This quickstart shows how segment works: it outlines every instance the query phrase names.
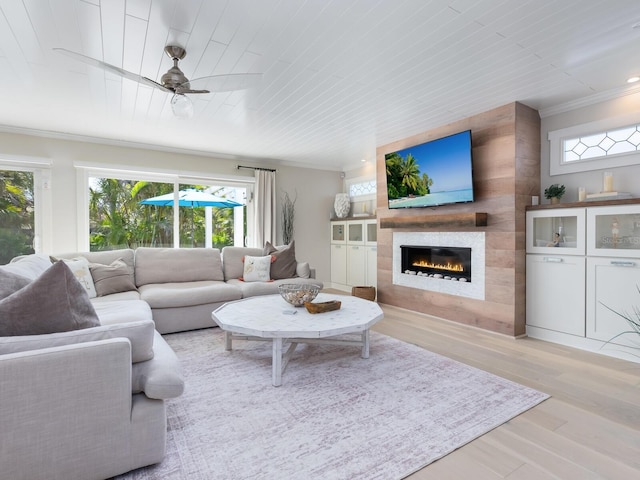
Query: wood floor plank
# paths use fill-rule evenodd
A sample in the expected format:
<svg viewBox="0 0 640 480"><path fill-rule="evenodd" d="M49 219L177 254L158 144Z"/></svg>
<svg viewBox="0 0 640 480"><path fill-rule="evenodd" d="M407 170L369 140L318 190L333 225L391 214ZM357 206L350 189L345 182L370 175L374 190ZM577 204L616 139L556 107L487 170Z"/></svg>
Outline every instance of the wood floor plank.
<svg viewBox="0 0 640 480"><path fill-rule="evenodd" d="M408 477L412 480L438 479L523 480L623 479L640 478L640 364L529 338L515 339L392 306L381 305L386 317L375 326L374 330L550 394L550 399Z"/></svg>

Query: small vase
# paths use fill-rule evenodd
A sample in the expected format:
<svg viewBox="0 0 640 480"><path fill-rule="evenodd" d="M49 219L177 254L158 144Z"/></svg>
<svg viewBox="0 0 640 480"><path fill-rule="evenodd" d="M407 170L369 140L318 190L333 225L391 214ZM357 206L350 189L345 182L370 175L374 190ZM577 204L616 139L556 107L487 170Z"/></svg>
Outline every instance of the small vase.
<svg viewBox="0 0 640 480"><path fill-rule="evenodd" d="M550 203L553 204L559 204L560 200L560 198L558 197L551 197L550 199Z"/></svg>
<svg viewBox="0 0 640 480"><path fill-rule="evenodd" d="M350 196L346 193L338 193L335 197L334 203L334 207L336 214L338 218L344 218L348 215L350 208Z"/></svg>

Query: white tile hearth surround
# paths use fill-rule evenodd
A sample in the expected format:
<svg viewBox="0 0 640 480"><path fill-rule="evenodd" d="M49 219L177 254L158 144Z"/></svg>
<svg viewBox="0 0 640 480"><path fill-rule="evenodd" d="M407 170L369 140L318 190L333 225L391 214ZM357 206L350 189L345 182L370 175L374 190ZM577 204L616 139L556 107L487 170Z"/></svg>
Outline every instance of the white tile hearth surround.
<svg viewBox="0 0 640 480"><path fill-rule="evenodd" d="M409 287L477 299L484 300L485 296L485 232L394 232L393 237L393 273L392 280L394 285ZM407 274L401 272L401 245L420 246L433 246L471 248L471 261L472 269L471 282L461 282Z"/></svg>

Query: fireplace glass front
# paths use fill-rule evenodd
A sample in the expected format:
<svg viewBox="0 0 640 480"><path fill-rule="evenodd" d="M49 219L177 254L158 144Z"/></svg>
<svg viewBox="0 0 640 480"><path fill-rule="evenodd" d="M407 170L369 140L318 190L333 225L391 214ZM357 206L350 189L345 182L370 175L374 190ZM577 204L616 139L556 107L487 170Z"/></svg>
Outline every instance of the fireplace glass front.
<svg viewBox="0 0 640 480"><path fill-rule="evenodd" d="M471 248L467 248L443 246L427 246L401 245L401 268L403 273L466 282L471 282Z"/></svg>

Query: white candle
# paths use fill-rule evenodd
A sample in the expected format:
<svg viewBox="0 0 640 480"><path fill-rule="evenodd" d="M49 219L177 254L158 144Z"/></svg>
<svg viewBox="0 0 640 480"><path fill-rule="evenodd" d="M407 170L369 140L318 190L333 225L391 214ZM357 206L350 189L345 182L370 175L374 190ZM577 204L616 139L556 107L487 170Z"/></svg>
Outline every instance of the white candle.
<svg viewBox="0 0 640 480"><path fill-rule="evenodd" d="M586 192L585 187L579 187L578 192L578 200L581 202L585 200L586 198Z"/></svg>
<svg viewBox="0 0 640 480"><path fill-rule="evenodd" d="M603 191L606 192L612 192L613 190L613 176L612 172L604 172L604 183L603 187L604 187Z"/></svg>

